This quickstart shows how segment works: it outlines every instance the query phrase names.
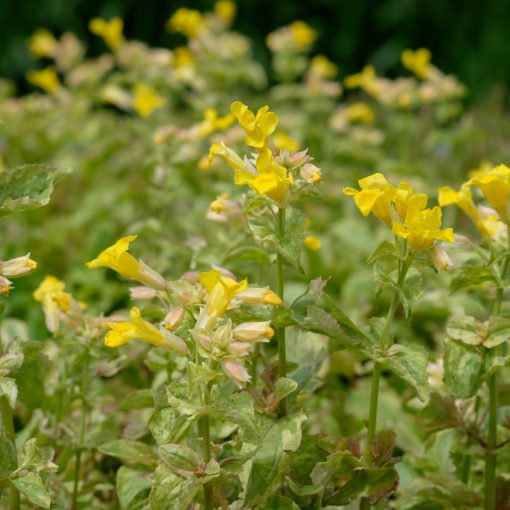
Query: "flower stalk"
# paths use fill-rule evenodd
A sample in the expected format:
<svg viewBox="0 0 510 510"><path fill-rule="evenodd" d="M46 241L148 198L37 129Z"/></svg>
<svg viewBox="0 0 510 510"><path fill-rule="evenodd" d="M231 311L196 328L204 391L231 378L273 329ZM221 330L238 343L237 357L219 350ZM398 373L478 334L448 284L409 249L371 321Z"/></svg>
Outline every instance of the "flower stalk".
<svg viewBox="0 0 510 510"><path fill-rule="evenodd" d="M285 326L276 328L276 333L278 345L278 369L279 377L286 377L287 373L286 366L286 333ZM277 293L283 302L284 296L284 286L283 263L283 258L281 254L277 252ZM278 208L278 236L281 241L285 233L285 208ZM280 402L280 412L284 417L287 413L287 402L285 398Z"/></svg>

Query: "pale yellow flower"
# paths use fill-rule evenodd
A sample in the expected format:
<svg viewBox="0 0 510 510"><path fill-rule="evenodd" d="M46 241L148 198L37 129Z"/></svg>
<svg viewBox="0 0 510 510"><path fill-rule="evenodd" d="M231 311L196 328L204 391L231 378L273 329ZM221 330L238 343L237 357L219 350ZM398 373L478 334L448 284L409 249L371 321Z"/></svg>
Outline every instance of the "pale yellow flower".
<svg viewBox="0 0 510 510"><path fill-rule="evenodd" d="M236 15L237 8L236 3L231 0L218 0L214 5L214 12L224 21L227 26L231 25Z"/></svg>
<svg viewBox="0 0 510 510"><path fill-rule="evenodd" d="M28 43L31 54L37 57L43 58L48 57L54 57L55 50L57 46L58 42L51 32L45 29L38 29L29 39Z"/></svg>
<svg viewBox="0 0 510 510"><path fill-rule="evenodd" d="M28 81L32 84L41 88L48 94L56 95L61 89L61 84L56 71L54 67L48 67L40 71L32 70L28 71L26 76Z"/></svg>
<svg viewBox="0 0 510 510"><path fill-rule="evenodd" d="M175 12L167 22L167 28L172 31L180 33L189 38L195 38L204 28L204 20L202 15L199 11L182 7Z"/></svg>
<svg viewBox="0 0 510 510"><path fill-rule="evenodd" d="M408 49L404 50L401 55L401 60L403 65L421 79L426 79L429 75L432 68L430 62L431 58L431 54L429 50L425 48L420 48L415 51Z"/></svg>

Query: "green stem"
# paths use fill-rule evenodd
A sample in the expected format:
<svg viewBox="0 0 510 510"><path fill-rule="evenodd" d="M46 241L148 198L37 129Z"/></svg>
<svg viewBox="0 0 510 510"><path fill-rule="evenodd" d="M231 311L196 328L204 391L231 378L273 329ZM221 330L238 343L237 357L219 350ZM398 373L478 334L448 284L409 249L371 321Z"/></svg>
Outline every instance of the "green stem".
<svg viewBox="0 0 510 510"><path fill-rule="evenodd" d="M256 388L258 380L258 374L257 369L259 353L258 346L257 344L254 344L254 349L252 354L251 375L251 386L252 388Z"/></svg>
<svg viewBox="0 0 510 510"><path fill-rule="evenodd" d="M367 440L365 454L365 458L368 465L372 465L372 445L376 432L377 422L379 391L382 368L379 363L375 362L371 382L369 414ZM390 333L390 327L399 303L399 294L394 291L390 304L382 331L379 338L380 348L385 349L392 345L393 339ZM401 287L411 263L411 256L408 256L399 267L397 282L397 287ZM365 497L360 500L360 510L369 510L371 507L370 499Z"/></svg>
<svg viewBox="0 0 510 510"><path fill-rule="evenodd" d="M15 435L12 410L6 396L0 396L0 416L1 420L0 427L0 433L4 434L15 451ZM20 497L17 489L12 483L9 490L8 510L20 510ZM14 459L16 462L16 453L14 450ZM17 468L15 464L14 468Z"/></svg>
<svg viewBox="0 0 510 510"><path fill-rule="evenodd" d="M495 450L497 443L497 385L496 372L489 376L488 382L489 394L489 418L488 441L488 449L485 454L485 510L494 510L496 497L496 454Z"/></svg>
<svg viewBox="0 0 510 510"><path fill-rule="evenodd" d="M89 376L89 354L86 350L81 380L81 418L79 436L79 441L76 452L73 484L72 505L72 510L77 510L78 488L80 479L81 461L87 423L88 406L87 399Z"/></svg>
<svg viewBox="0 0 510 510"><path fill-rule="evenodd" d="M286 377L287 373L286 352L286 332L285 327L280 327L276 329L278 347L279 377ZM284 287L283 264L283 257L279 252L277 255L277 292L282 301L284 300ZM283 238L285 231L285 208L279 208L278 213L278 236L280 240ZM280 403L280 412L283 417L287 414L287 402L285 398Z"/></svg>
<svg viewBox="0 0 510 510"><path fill-rule="evenodd" d="M497 372L493 372L489 377L487 382L489 394L489 413L487 450L485 454L485 510L494 510L496 502L496 478L497 456L496 452L497 440L497 411L498 407L497 382ZM499 316L503 297L503 289L502 285L507 273L510 261L508 254L504 260L500 277L500 283L497 289L495 298L493 303L492 316ZM510 223L507 227L509 249L510 251Z"/></svg>
<svg viewBox="0 0 510 510"><path fill-rule="evenodd" d="M206 415L201 418L201 423L203 439L203 443L204 459L206 463L209 463L212 457L211 439L210 430L210 420L208 415ZM213 495L213 489L210 483L203 484L204 500L204 510L214 510ZM210 404L210 386L205 384L203 395L203 401L204 405L209 406Z"/></svg>

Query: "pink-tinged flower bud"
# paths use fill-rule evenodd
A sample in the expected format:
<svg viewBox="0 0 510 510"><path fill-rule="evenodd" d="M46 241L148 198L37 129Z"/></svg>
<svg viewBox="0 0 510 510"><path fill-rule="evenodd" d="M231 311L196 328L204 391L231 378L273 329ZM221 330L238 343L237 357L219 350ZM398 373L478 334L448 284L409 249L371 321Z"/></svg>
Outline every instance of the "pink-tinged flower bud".
<svg viewBox="0 0 510 510"><path fill-rule="evenodd" d="M264 304L269 305L278 306L282 304L282 301L279 296L272 291L266 288L249 287L244 291L236 295L232 303L238 306L242 304L249 305L260 305Z"/></svg>
<svg viewBox="0 0 510 510"><path fill-rule="evenodd" d="M37 264L34 260L30 259L30 254L27 255L8 260L9 261L0 261L0 274L6 277L10 277L11 278L24 276L29 274L33 272L37 268Z"/></svg>
<svg viewBox="0 0 510 510"><path fill-rule="evenodd" d="M150 299L154 298L157 294L156 290L145 286L137 286L129 288L130 296L131 299Z"/></svg>
<svg viewBox="0 0 510 510"><path fill-rule="evenodd" d="M184 309L181 305L180 307L176 307L171 309L164 318L163 323L164 327L169 331L174 331L181 322L184 316Z"/></svg>
<svg viewBox="0 0 510 510"><path fill-rule="evenodd" d="M286 151L282 151L282 153L276 158L278 162L287 168L292 169L296 168L308 162L311 158L308 154L308 149L291 154Z"/></svg>
<svg viewBox="0 0 510 510"><path fill-rule="evenodd" d="M305 163L300 170L300 175L302 179L311 184L319 184L321 181L321 171L318 167L311 163Z"/></svg>
<svg viewBox="0 0 510 510"><path fill-rule="evenodd" d="M240 363L236 361L230 360L226 360L221 362L223 369L228 376L240 387L250 380L250 376L247 371L245 367Z"/></svg>
<svg viewBox="0 0 510 510"><path fill-rule="evenodd" d="M10 291L12 288L12 282L3 276L0 276L0 294L5 296L9 295Z"/></svg>
<svg viewBox="0 0 510 510"><path fill-rule="evenodd" d="M229 354L235 356L246 356L253 352L253 345L249 343L235 341L235 342L230 343L227 349Z"/></svg>
<svg viewBox="0 0 510 510"><path fill-rule="evenodd" d="M263 321L261 322L248 322L240 324L233 329L234 338L242 342L268 342L274 336L274 330L270 326L270 321Z"/></svg>
<svg viewBox="0 0 510 510"><path fill-rule="evenodd" d="M446 250L442 247L436 244L433 248L431 258L432 256L432 261L437 271L441 271L451 269L453 266L452 262Z"/></svg>

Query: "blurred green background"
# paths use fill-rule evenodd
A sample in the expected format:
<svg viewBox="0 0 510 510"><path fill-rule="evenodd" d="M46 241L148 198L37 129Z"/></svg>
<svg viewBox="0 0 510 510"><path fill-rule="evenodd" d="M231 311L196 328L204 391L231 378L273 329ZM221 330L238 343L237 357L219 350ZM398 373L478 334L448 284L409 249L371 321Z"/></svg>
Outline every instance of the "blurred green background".
<svg viewBox="0 0 510 510"><path fill-rule="evenodd" d="M510 80L510 62L507 43L510 6L509 0L458 0L454 1L428 0L323 0L306 1L285 0L238 0L238 17L233 27L253 39L257 58L267 64L268 55L264 42L265 36L271 31L296 19L304 19L320 32L320 37L315 49L337 62L343 75L356 71L368 63L374 64L380 73L391 76L400 72L399 54L405 48L427 47L432 50L434 63L445 72L456 74L470 89L469 101L479 100L496 88L506 91L506 85ZM65 31L73 31L83 40L87 41L90 53L95 54L103 50L102 43L88 32L87 23L94 16L110 17L116 15L123 17L126 24L125 32L128 38L144 40L152 45L172 46L180 42L178 36L166 33L164 23L179 6L208 10L213 6L213 0L180 1L147 0L0 0L0 76L17 80L21 91L25 90L24 73L36 65L27 52L26 39L36 28L46 27L58 35Z"/></svg>

